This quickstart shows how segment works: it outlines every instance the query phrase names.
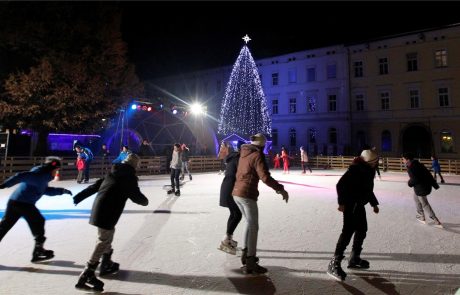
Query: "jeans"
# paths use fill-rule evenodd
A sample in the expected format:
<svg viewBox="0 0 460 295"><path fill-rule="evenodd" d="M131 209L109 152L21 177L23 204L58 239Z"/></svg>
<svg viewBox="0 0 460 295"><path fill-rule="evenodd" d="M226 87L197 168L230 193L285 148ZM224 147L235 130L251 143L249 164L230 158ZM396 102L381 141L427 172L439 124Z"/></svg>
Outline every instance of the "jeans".
<svg viewBox="0 0 460 295"><path fill-rule="evenodd" d="M182 174L184 177L185 173L186 172L187 172L189 176L190 174L189 165L189 161L183 161L182 164Z"/></svg>
<svg viewBox="0 0 460 295"><path fill-rule="evenodd" d="M247 256L256 256L258 233L259 226L258 223L258 206L256 201L248 198L244 198L236 196L233 197L235 201L246 221L246 225L243 232L243 247L248 249Z"/></svg>
<svg viewBox="0 0 460 295"><path fill-rule="evenodd" d="M108 253L112 250L112 247L111 247L115 231L115 229L109 230L104 229L98 227L98 240L97 240L95 248L91 257L89 261L90 264L94 264L98 263L103 254Z"/></svg>
<svg viewBox="0 0 460 295"><path fill-rule="evenodd" d="M429 203L427 199L427 196L418 196L414 194L414 200L416 205L417 217L418 218L425 218L425 213L428 214L428 215L431 219L436 220L437 218Z"/></svg>
<svg viewBox="0 0 460 295"><path fill-rule="evenodd" d="M172 189L179 190L180 190L180 185L179 178L181 170L179 169L171 168L171 176L170 174L171 180L171 185Z"/></svg>

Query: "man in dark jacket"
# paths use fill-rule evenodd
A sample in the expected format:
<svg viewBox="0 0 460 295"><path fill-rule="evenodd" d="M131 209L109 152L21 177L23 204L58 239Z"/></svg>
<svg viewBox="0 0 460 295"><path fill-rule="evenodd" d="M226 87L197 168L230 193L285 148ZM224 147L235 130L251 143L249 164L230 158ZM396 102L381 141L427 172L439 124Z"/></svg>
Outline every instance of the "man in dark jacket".
<svg viewBox="0 0 460 295"><path fill-rule="evenodd" d="M359 268L364 269L369 268L369 262L360 258L362 247L367 231L367 223L365 206L368 202L373 208L374 213L379 213L378 202L373 191L375 172L375 168L378 163L378 156L373 150L364 150L359 157L355 158L353 162L345 173L340 179L336 186L338 197L338 210L343 213L343 223L342 232L338 240L333 259L329 262L327 274L340 281L345 280L346 274L341 267L341 262L344 257L344 252L354 234L351 256L349 260L348 268Z"/></svg>
<svg viewBox="0 0 460 295"><path fill-rule="evenodd" d="M407 170L410 178L408 182L408 187L413 187L414 191L414 199L416 206L417 214L416 216L417 220L426 225L425 212L433 220L436 227L442 228L442 224L436 216L428 201L427 196L431 193L432 187L439 190L439 186L427 168L417 160L414 160L414 154L407 152L409 153L404 153L403 158L406 164Z"/></svg>
<svg viewBox="0 0 460 295"><path fill-rule="evenodd" d="M256 254L259 224L258 223L258 211L257 200L259 195L258 184L260 179L267 185L283 196L283 200L288 202L289 196L282 185L272 178L268 169L263 151L266 141L266 137L260 133L255 135L251 136L251 144L242 145L238 165L234 187L232 193L235 202L238 206L246 220L246 225L243 234L243 250L241 259L243 266L243 272L250 274L261 274L267 272L267 269L257 264L258 260Z"/></svg>
<svg viewBox="0 0 460 295"><path fill-rule="evenodd" d="M103 282L97 279L94 273L102 256L100 271L100 276L117 272L119 268L119 264L112 261L111 256L113 252L112 243L116 225L122 213L128 198L134 202L143 206L148 206L148 199L141 192L138 186L138 179L134 173L139 161L139 157L135 154L131 153L125 158L121 164L114 165L111 172L104 177L100 179L94 184L77 194L74 198L74 203L77 204L83 200L97 192L97 195L94 201L89 223L98 227L98 240L93 253L80 277L75 287L79 289L92 289L98 291L103 291Z"/></svg>
<svg viewBox="0 0 460 295"><path fill-rule="evenodd" d="M45 234L45 219L34 204L44 195L52 196L66 194L72 195L72 192L64 188L50 187L47 185L54 177L56 172L61 166L61 162L59 158L55 157L47 157L44 165L33 167L29 172L20 172L9 178L0 185L0 189L11 187L19 183L18 187L10 197L3 217L0 223L0 242L6 234L22 216L26 220L35 239L35 246L31 262L41 261L54 257L54 251L42 248L46 239Z"/></svg>
<svg viewBox="0 0 460 295"><path fill-rule="evenodd" d="M85 164L84 173L84 182L88 184L89 180L90 165L94 157L92 152L89 148L82 145L79 141L75 141L74 144L74 149L80 157L84 160Z"/></svg>
<svg viewBox="0 0 460 295"><path fill-rule="evenodd" d="M147 139L144 139L141 144L139 148L139 156L148 157L146 156L151 156L151 148L149 143Z"/></svg>
<svg viewBox="0 0 460 295"><path fill-rule="evenodd" d="M235 255L236 253L237 242L233 240L233 234L237 226L242 218L242 214L240 210L235 202L233 198L232 193L236 179L236 175L238 163L240 155L239 151L241 147L245 142L241 141L238 141L236 150L232 151L225 159L226 164L225 175L221 185L220 194L220 201L219 205L223 207L227 207L229 209L230 213L227 223L227 227L226 234L224 238L219 247L219 249L231 254Z"/></svg>

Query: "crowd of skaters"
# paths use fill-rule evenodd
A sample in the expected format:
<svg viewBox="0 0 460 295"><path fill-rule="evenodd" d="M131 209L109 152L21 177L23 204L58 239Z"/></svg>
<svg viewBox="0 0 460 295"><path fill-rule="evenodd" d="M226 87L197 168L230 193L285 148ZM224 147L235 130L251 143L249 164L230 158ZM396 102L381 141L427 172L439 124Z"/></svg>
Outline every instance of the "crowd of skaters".
<svg viewBox="0 0 460 295"><path fill-rule="evenodd" d="M248 142L238 142L234 150L224 143L221 146L223 158L223 168L224 177L221 187L219 204L230 209L224 238L221 242L219 248L230 254L236 254L238 242L233 239L233 234L240 221L244 219L241 253L242 272L249 274L264 274L268 270L260 265L257 250L259 224L258 195L258 185L260 180L279 194L287 204L289 195L282 185L271 176L264 151L267 139L261 133L251 136ZM89 223L97 227L97 242L95 248L77 282L75 288L102 291L104 283L96 277L95 271L100 263L99 276L115 273L119 270L119 264L112 260L113 249L112 244L116 225L123 211L127 199L143 206L148 206L148 200L139 189L136 173L140 157L124 145L121 152L112 162L112 167L109 173L74 196L73 201L75 205L93 194L97 194L93 204ZM361 254L367 230L365 205L369 202L375 213L379 213L378 201L373 191L375 177L379 160L378 154L372 149L365 149L355 159L337 183L338 209L343 215L342 231L337 242L334 254L327 268L327 274L340 281L345 280L346 274L341 267L344 251L354 236L348 267L365 269L371 267L369 261L362 259ZM19 185L10 197L0 225L0 241L22 216L27 221L35 240L35 245L32 255L32 262L46 260L54 257L54 252L44 248L45 236L45 219L34 204L44 195L72 194L71 190L47 186L61 166L61 160L56 157L48 157L43 164L32 168L30 171L17 173L0 184L0 189ZM417 221L426 224L429 217L435 226L442 228L442 224L436 215L427 198L432 188L439 189L435 178L438 174L444 183L437 158L433 157L432 167L435 171L435 176L410 153L405 153L402 157L406 165L409 178L408 186L413 188ZM180 197L180 180L187 174L192 179L188 166L190 149L184 144L175 143L171 148L171 189L167 192ZM86 172L91 163L92 154L89 149L76 142L74 148L78 155L76 160L83 161L83 165L79 166L79 181L87 182L89 176ZM308 164L308 156L302 146L301 151L302 174L311 169ZM283 164L288 162L291 157L288 155Z"/></svg>

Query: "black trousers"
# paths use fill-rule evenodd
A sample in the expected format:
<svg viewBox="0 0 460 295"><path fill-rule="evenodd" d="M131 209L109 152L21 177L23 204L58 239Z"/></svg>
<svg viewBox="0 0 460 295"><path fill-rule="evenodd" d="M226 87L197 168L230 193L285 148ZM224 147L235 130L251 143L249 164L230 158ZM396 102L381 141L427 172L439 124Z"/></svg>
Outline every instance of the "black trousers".
<svg viewBox="0 0 460 295"><path fill-rule="evenodd" d="M343 256L344 252L346 248L350 242L353 235L354 235L352 249L358 256L361 252L363 243L366 236L367 230L367 222L366 213L364 205L350 205L345 207L343 214L343 225L342 232L338 240L335 251L335 256Z"/></svg>
<svg viewBox="0 0 460 295"><path fill-rule="evenodd" d="M178 169L171 168L171 183L172 189L180 190L179 175L180 177L181 170L180 168Z"/></svg>
<svg viewBox="0 0 460 295"><path fill-rule="evenodd" d="M87 181L85 182L89 181L89 174L91 161L87 161L86 163L85 161L84 177L84 181Z"/></svg>
<svg viewBox="0 0 460 295"><path fill-rule="evenodd" d="M232 196L232 200L228 200L228 208L230 212L230 215L228 219L227 226L227 232L225 232L229 235L233 235L234 232L237 226L241 220L242 218L242 214L239 208L235 202L234 201Z"/></svg>
<svg viewBox="0 0 460 295"><path fill-rule="evenodd" d="M37 243L43 243L46 239L44 235L45 233L44 224L45 226L45 219L39 211L34 204L25 203L12 200L9 200L7 206L5 213L0 223L0 242L10 229L15 225L18 220L22 217L26 220Z"/></svg>

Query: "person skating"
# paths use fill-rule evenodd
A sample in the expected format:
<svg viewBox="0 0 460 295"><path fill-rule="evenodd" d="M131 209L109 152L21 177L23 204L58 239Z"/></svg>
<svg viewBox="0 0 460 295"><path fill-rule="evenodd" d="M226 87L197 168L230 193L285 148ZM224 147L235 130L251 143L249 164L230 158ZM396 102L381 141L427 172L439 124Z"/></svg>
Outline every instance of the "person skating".
<svg viewBox="0 0 460 295"><path fill-rule="evenodd" d="M113 253L112 244L116 225L124 209L127 199L129 199L135 203L144 206L148 206L148 199L143 195L138 186L138 179L136 176L136 169L140 158L135 154L131 153L119 164L113 165L111 172L73 197L75 205L97 192L92 209L89 223L98 228L98 239L94 250L75 286L77 289L103 291L103 282L96 278L95 273L101 259L99 276L103 276L107 274L116 273L119 269L119 264L110 260Z"/></svg>
<svg viewBox="0 0 460 295"><path fill-rule="evenodd" d="M434 221L434 225L439 228L443 227L441 222L436 216L434 211L428 201L427 196L431 193L432 187L439 190L439 186L427 168L422 164L418 161L414 159L414 155L409 152L403 154L403 159L406 164L407 169L409 177L408 184L409 187L413 187L414 191L414 196L413 196L416 206L416 218L420 223L426 224L425 213Z"/></svg>
<svg viewBox="0 0 460 295"><path fill-rule="evenodd" d="M122 161L128 157L128 155L132 153L132 152L127 145L123 145L122 148L122 149L119 154L118 157L113 160L112 163L113 164L121 163Z"/></svg>
<svg viewBox="0 0 460 295"><path fill-rule="evenodd" d="M189 179L192 180L192 176L190 172L189 166L190 158L190 149L186 146L185 142L181 147L182 152L181 153L182 166L180 180L183 180L185 176L185 172L187 172L189 176Z"/></svg>
<svg viewBox="0 0 460 295"><path fill-rule="evenodd" d="M222 141L220 146L218 154L217 159L219 159L221 164L220 166L219 175L225 172L225 159L231 151L230 149L230 145L227 142L223 141Z"/></svg>
<svg viewBox="0 0 460 295"><path fill-rule="evenodd" d="M441 167L439 163L439 161L437 157L433 155L431 158L432 162L432 167L434 174L434 179L437 180L437 174L439 174L441 181L441 183L445 183L443 176L441 174Z"/></svg>
<svg viewBox="0 0 460 295"><path fill-rule="evenodd" d="M259 227L258 220L258 210L257 201L259 193L258 188L259 179L267 185L283 196L283 200L288 202L289 196L282 185L271 177L263 152L266 141L265 136L260 133L255 135L251 136L251 144L245 144L241 146L240 157L237 170L235 184L232 193L234 200L245 218L246 222L245 228L243 232L243 246L241 260L243 267L243 272L249 274L263 274L268 270L258 264L258 258L256 255L258 232Z"/></svg>
<svg viewBox="0 0 460 295"><path fill-rule="evenodd" d="M27 221L35 240L35 246L32 255L32 262L46 260L54 257L54 252L51 250L47 250L43 247L46 239L45 234L45 219L35 205L38 200L44 195L52 196L66 194L72 195L71 191L63 188L49 187L48 184L54 177L56 172L61 166L61 160L56 157L47 157L44 164L39 166L33 167L30 171L17 173L0 184L0 189L11 187L17 184L20 184L10 197L3 217L0 223L0 241L16 223L22 216Z"/></svg>
<svg viewBox="0 0 460 295"><path fill-rule="evenodd" d="M232 191L234 187L235 182L238 163L240 155L239 151L244 142L239 140L237 144L236 150L231 152L225 159L226 164L225 175L221 185L220 192L220 206L229 208L230 214L227 223L226 235L225 236L219 247L219 249L231 254L235 255L236 253L237 242L233 240L233 234L235 230L242 218L242 214L240 210L234 200L232 195Z"/></svg>
<svg viewBox="0 0 460 295"><path fill-rule="evenodd" d="M85 164L84 175L84 183L88 183L89 181L90 166L94 157L92 151L87 147L83 146L80 142L76 141L74 143L74 149L80 157L84 160Z"/></svg>
<svg viewBox="0 0 460 295"><path fill-rule="evenodd" d="M173 151L171 160L170 164L171 174L170 173L171 181L171 189L167 191L167 194L175 194L175 196L180 196L180 181L179 179L181 171L182 166L181 155L181 147L179 143L175 143L173 147Z"/></svg>
<svg viewBox="0 0 460 295"><path fill-rule="evenodd" d="M365 269L369 268L369 262L360 257L364 240L368 229L365 206L368 202L373 208L374 213L379 213L378 201L373 191L374 184L375 170L378 160L377 154L371 150L364 150L359 157L356 157L345 173L340 179L336 186L338 198L338 210L343 213L343 224L342 231L339 237L333 257L328 266L327 274L337 280L341 281L345 280L346 275L341 266L341 262L344 257L344 252L354 234L352 249L348 265L348 268L352 268Z"/></svg>
<svg viewBox="0 0 460 295"><path fill-rule="evenodd" d="M308 154L306 150L305 150L303 146L301 146L300 149L301 164L302 170L302 174L305 174L306 172L306 168L310 169L309 170L311 174L312 173L311 166L310 168Z"/></svg>

